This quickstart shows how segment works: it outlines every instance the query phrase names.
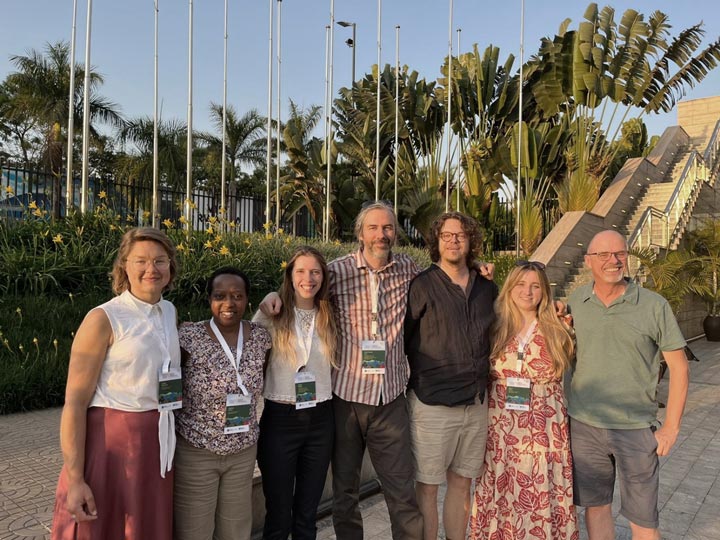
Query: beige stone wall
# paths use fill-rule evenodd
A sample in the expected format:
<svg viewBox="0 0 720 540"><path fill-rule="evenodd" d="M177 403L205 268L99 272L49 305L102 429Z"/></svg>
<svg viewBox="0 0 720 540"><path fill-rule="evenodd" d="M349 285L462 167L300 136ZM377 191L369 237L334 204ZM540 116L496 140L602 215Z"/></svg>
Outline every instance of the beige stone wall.
<svg viewBox="0 0 720 540"><path fill-rule="evenodd" d="M677 112L678 118L678 123L688 134L691 138L694 145L704 148L708 141L718 120L720 120L720 96L678 102Z"/></svg>

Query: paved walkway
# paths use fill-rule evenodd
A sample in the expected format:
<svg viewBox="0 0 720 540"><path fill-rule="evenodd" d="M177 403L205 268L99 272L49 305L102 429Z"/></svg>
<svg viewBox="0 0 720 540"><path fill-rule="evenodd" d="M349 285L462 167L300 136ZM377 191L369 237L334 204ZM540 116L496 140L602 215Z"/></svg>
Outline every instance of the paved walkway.
<svg viewBox="0 0 720 540"><path fill-rule="evenodd" d="M691 364L691 381L689 397L680 437L671 454L661 460L660 503L662 528L665 540L720 540L720 344L697 340L690 347L702 361ZM0 540L32 538L44 539L49 537L55 487L62 462L59 450L58 435L60 408L0 417ZM361 502L367 540L391 540L389 520L383 497L380 493ZM319 520L319 540L335 540L330 518ZM618 517L617 540L631 538L627 521ZM660 385L660 400L664 400L667 393L667 380Z"/></svg>

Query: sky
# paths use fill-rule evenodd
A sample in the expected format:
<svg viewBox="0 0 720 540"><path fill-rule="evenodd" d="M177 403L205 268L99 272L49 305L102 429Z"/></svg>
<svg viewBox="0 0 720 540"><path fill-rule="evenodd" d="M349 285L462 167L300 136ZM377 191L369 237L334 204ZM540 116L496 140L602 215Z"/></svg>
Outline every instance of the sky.
<svg viewBox="0 0 720 540"><path fill-rule="evenodd" d="M95 0L92 4L91 63L106 80L100 92L118 105L125 117L153 116L154 0ZM285 119L289 97L302 107L324 104L326 27L330 20L330 0L283 0L282 5L281 55L282 65L280 74L282 115ZM400 25L400 61L428 80L436 79L448 50L450 0L383 0L381 18L382 64L395 64L396 25ZM255 107L262 115L267 115L269 11L268 0L229 0L228 27L228 103L241 113ZM42 50L47 42L71 41L73 0L0 0L0 81L14 70L10 56L27 54L30 49ZM210 131L209 102L222 103L224 0L194 0L193 35L193 128ZM159 0L159 90L162 117L187 120L189 11L188 0ZM460 52L467 52L477 43L481 52L490 44L500 47L500 60L512 53L519 58L521 0L453 0L453 51L457 54L457 31L460 27ZM615 0L598 6L611 5L616 11L616 22L629 7L649 16L655 9L668 14L672 34L704 20L705 44L720 37L720 4L715 0ZM541 37L554 35L563 19L570 18L575 28L589 3L577 0L525 0L524 59L537 51ZM336 21L356 22L356 78L362 77L377 61L377 0L334 0ZM334 26L334 93L351 82L352 49L345 44L352 29ZM683 98L691 99L720 95L720 67ZM87 0L78 0L76 61L84 64ZM665 128L676 124L676 111L668 114L646 117L649 134L661 134ZM274 85L278 78L273 54ZM278 97L273 89L273 110ZM278 2L273 2L276 14Z"/></svg>

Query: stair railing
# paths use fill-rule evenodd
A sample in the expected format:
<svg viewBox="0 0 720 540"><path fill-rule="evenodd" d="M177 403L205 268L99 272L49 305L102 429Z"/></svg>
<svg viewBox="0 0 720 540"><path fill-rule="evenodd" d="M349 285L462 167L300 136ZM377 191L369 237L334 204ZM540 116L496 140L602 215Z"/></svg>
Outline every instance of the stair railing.
<svg viewBox="0 0 720 540"><path fill-rule="evenodd" d="M710 183L717 172L720 155L720 122L718 120L706 149L702 155L696 151L692 151L673 192L666 206L662 211L653 207L646 208L640 220L631 235L628 244L631 250L641 249L649 247L670 248L682 233L686 224L689 219L700 191L703 182ZM671 232L669 224L673 221L675 225ZM659 236L660 242L656 242Z"/></svg>

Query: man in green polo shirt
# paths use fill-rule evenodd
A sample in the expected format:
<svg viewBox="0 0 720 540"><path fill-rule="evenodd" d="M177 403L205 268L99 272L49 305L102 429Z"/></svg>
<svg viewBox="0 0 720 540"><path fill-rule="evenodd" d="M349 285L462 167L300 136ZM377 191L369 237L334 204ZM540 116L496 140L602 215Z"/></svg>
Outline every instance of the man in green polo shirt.
<svg viewBox="0 0 720 540"><path fill-rule="evenodd" d="M658 456L667 455L677 439L688 390L688 365L684 351L685 341L670 307L664 298L624 278L628 253L625 237L609 229L597 234L589 244L584 263L592 270L593 282L577 289L568 300L577 336L577 359L567 392L568 412L571 417L571 439L574 464L574 496L576 505L586 507L586 523L590 540L614 539L614 525L611 508L616 469L620 478L621 512L630 522L633 540L660 538L657 504L659 480ZM657 419L656 393L660 357L661 353L669 368L670 382L665 422L661 427Z"/></svg>

